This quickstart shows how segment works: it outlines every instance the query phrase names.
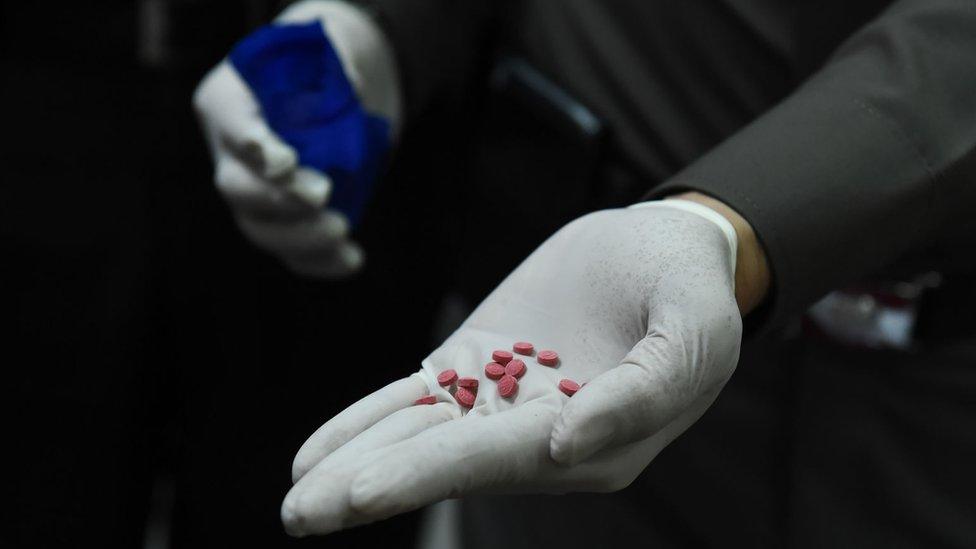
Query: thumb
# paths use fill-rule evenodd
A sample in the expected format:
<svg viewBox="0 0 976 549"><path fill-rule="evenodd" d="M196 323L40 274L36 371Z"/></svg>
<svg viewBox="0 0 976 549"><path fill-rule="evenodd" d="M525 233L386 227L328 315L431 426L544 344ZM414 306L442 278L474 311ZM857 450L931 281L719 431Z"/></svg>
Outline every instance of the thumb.
<svg viewBox="0 0 976 549"><path fill-rule="evenodd" d="M649 437L667 425L685 410L699 395L702 388L700 357L689 351L682 338L653 333L644 338L632 349L618 366L596 377L567 402L554 424L550 440L550 455L556 462L571 465L577 464L604 448L613 447Z"/></svg>

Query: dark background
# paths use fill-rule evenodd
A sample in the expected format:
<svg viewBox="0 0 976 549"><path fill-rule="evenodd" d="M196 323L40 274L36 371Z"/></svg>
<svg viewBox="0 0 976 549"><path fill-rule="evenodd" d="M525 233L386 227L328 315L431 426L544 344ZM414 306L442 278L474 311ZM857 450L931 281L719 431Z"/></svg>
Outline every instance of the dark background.
<svg viewBox="0 0 976 549"><path fill-rule="evenodd" d="M267 20L276 9L272 2L182 2L4 2L2 8L3 126L0 246L3 261L0 305L10 321L3 337L7 378L2 384L10 422L0 544L5 547L141 546L149 514L175 546L277 546L292 543L283 533L277 510L290 484L291 459L305 438L323 421L368 392L411 372L432 347L431 322L449 278L456 243L449 238L456 186L445 186L464 146L459 139L442 140L437 153L410 154L432 137L457 133L436 115L404 137L406 164L396 158L357 238L368 250L366 271L351 282L321 282L297 278L242 239L211 181L211 164L189 102L196 83L248 30ZM360 546L382 539L413 540L417 517L413 514L328 538L326 547Z"/></svg>

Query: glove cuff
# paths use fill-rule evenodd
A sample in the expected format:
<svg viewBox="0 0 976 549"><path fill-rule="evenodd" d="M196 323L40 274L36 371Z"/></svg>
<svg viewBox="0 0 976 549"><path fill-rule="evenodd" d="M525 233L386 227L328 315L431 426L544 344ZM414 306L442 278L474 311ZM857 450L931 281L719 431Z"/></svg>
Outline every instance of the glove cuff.
<svg viewBox="0 0 976 549"><path fill-rule="evenodd" d="M668 199L643 202L629 206L629 208L646 208L651 207L677 209L695 214L714 223L723 233L729 245L729 255L732 278L734 283L738 242L738 238L732 223L719 213L712 209L696 202L680 199Z"/></svg>

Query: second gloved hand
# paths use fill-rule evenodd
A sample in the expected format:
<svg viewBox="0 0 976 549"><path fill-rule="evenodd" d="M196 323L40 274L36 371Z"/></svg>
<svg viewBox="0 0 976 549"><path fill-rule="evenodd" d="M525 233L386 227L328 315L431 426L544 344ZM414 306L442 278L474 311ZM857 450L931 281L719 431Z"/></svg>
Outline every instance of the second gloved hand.
<svg viewBox="0 0 976 549"><path fill-rule="evenodd" d="M729 378L737 364L741 334L741 319L733 289L737 238L731 225L716 213L698 204L667 200L627 209L597 212L574 221L555 234L522 263L422 365L420 371L367 396L330 420L308 439L294 460L295 484L284 501L281 517L292 535L320 534L380 519L441 500L477 493L562 493L574 491L614 491L629 485L663 448L703 414ZM561 361L554 369L539 364L536 357L524 358L528 368L514 397L502 398L484 369L493 351L523 340L560 353ZM476 400L470 410L459 405L437 381L437 375L448 368L480 380ZM557 386L563 377L587 384L575 395L567 398ZM436 405L412 405L417 398L429 394L437 397Z"/></svg>
<svg viewBox="0 0 976 549"><path fill-rule="evenodd" d="M291 6L270 26L264 27L240 42L228 57L207 75L194 93L194 104L215 161L215 185L230 205L240 229L256 246L279 257L290 269L307 276L336 277L355 273L363 263L364 253L347 235L362 213L400 122L399 86L391 48L374 22L359 8L341 1L304 1Z"/></svg>

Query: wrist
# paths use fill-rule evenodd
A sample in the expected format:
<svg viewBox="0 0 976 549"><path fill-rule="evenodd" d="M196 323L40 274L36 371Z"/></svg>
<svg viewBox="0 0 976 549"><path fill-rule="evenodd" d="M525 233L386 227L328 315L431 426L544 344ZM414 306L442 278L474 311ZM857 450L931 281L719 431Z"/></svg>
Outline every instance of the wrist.
<svg viewBox="0 0 976 549"><path fill-rule="evenodd" d="M744 316L758 306L763 300L768 292L770 283L770 273L767 258L755 232L747 220L729 206L717 199L697 192L686 192L665 197L665 200L680 199L698 203L715 211L730 222L736 233L738 244L736 251L735 280L735 296L740 312Z"/></svg>

